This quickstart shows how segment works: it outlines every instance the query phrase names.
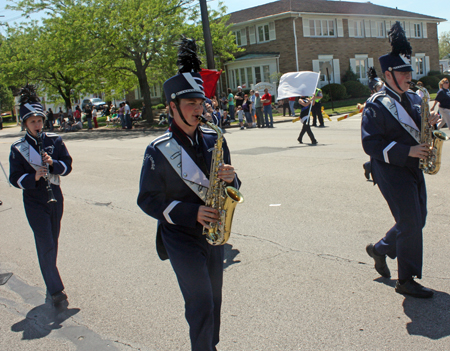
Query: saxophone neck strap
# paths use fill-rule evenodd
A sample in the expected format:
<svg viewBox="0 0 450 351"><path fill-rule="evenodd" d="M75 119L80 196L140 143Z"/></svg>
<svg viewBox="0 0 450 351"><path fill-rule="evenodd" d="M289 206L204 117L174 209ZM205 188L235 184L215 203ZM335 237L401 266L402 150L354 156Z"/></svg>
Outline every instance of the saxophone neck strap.
<svg viewBox="0 0 450 351"><path fill-rule="evenodd" d="M201 200L205 201L207 190L209 186L209 180L184 149L177 143L175 139L171 138L166 141L167 142L157 144L156 146L160 151L172 167L177 174L183 181Z"/></svg>
<svg viewBox="0 0 450 351"><path fill-rule="evenodd" d="M377 99L391 114L410 135L416 140L419 145L420 143L420 130L414 121L400 103L386 94L379 97Z"/></svg>
<svg viewBox="0 0 450 351"><path fill-rule="evenodd" d="M32 147L31 148L29 144L24 138L23 140L15 144L16 148L23 157L30 165L36 171L43 166L42 162L42 158L40 154ZM51 183L55 185L60 185L60 179L59 175L49 173L48 175Z"/></svg>

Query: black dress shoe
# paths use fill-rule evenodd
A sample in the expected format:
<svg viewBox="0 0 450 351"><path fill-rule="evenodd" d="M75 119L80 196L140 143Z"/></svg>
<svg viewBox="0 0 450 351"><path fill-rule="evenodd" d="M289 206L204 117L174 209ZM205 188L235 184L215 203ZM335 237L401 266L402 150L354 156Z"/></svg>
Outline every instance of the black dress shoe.
<svg viewBox="0 0 450 351"><path fill-rule="evenodd" d="M406 281L406 282L402 284L401 285L399 281L397 281L395 289L396 292L400 294L409 295L418 298L430 298L432 297L434 293L431 289L424 287L423 286L412 279L411 279Z"/></svg>
<svg viewBox="0 0 450 351"><path fill-rule="evenodd" d="M300 144L303 144L302 140L298 139L297 139Z"/></svg>
<svg viewBox="0 0 450 351"><path fill-rule="evenodd" d="M390 271L387 265L386 260L386 255L378 255L374 253L374 244L370 244L366 246L366 250L369 256L373 258L375 262L374 266L377 272L382 276L386 278L392 277L391 276Z"/></svg>
<svg viewBox="0 0 450 351"><path fill-rule="evenodd" d="M67 300L67 296L65 292L64 291L60 291L60 292L55 293L51 295L52 301L55 306L58 305L64 301Z"/></svg>
<svg viewBox="0 0 450 351"><path fill-rule="evenodd" d="M310 143L313 145L314 145L318 144L317 140L315 140Z"/></svg>
<svg viewBox="0 0 450 351"><path fill-rule="evenodd" d="M363 164L364 172L365 176L367 180L370 180L371 168L371 163L369 162L367 162Z"/></svg>

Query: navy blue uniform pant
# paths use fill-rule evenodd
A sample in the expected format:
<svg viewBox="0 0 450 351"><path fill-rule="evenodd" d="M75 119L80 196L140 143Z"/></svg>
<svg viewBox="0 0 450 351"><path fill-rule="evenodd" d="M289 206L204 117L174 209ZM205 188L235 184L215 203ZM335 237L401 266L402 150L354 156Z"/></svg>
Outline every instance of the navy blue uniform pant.
<svg viewBox="0 0 450 351"><path fill-rule="evenodd" d="M63 198L59 187L52 186L57 202L48 204L47 191L37 191L30 194L24 191L24 205L27 218L34 233L35 240L40 268L48 291L50 295L63 290L64 288L57 266L57 260L58 242L60 230L60 225L63 212Z"/></svg>
<svg viewBox="0 0 450 351"><path fill-rule="evenodd" d="M168 233L163 230L162 239L172 266L176 274L181 291L185 301L185 316L190 328L190 335L192 351L212 351L219 342L220 322L220 316L222 296L223 268L224 250L223 246L212 246L207 243L204 236L198 237L182 233Z"/></svg>
<svg viewBox="0 0 450 351"><path fill-rule="evenodd" d="M425 225L427 213L427 199L425 182L422 171L408 168L389 165L378 161L372 161L372 174L389 206L396 223L375 246L376 251L380 254L386 254L392 259L397 258L398 264L398 279L409 279L415 276L420 279L422 274L423 254L423 241L422 230Z"/></svg>

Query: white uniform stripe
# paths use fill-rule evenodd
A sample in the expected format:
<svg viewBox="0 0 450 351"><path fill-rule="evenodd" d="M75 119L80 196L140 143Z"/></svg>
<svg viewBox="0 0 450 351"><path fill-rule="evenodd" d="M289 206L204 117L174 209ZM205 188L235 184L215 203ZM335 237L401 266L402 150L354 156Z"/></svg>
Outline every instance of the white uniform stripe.
<svg viewBox="0 0 450 351"><path fill-rule="evenodd" d="M395 141L391 142L383 151L384 159L386 163L390 163L389 160L388 153L390 150L396 143Z"/></svg>
<svg viewBox="0 0 450 351"><path fill-rule="evenodd" d="M171 210L179 203L181 202L179 201L172 201L174 202L170 203L168 207L164 210L163 214L167 222L171 224L175 224L172 220L169 214L170 214Z"/></svg>
<svg viewBox="0 0 450 351"><path fill-rule="evenodd" d="M187 81L192 87L193 89L197 90L201 90L200 86L197 83L194 78L190 73L186 72L187 73L183 73L183 75Z"/></svg>
<svg viewBox="0 0 450 351"><path fill-rule="evenodd" d="M63 161L59 161L62 165L64 167L64 171L60 174L63 175L67 172L67 167Z"/></svg>
<svg viewBox="0 0 450 351"><path fill-rule="evenodd" d="M23 175L22 175L17 182L18 186L22 189L26 189L22 186L21 181L29 174L27 173Z"/></svg>

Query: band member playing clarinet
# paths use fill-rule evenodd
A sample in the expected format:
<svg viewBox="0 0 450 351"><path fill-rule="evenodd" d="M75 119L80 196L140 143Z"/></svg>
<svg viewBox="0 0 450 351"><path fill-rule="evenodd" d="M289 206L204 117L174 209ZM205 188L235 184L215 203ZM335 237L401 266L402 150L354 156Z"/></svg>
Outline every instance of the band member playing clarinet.
<svg viewBox="0 0 450 351"><path fill-rule="evenodd" d="M167 133L154 140L146 149L141 173L139 193L137 203L144 212L158 220L158 225L156 241L158 255L162 260L169 259L176 276L185 301L185 316L190 328L191 347L193 351L214 351L219 339L222 291L224 247L210 245L202 234L204 226L218 220L218 210L205 206L205 196L209 183L209 173L217 135L214 130L199 127L199 118L203 113L203 105L205 98L200 71L200 61L197 57L195 41L183 38L178 54L179 73L164 82L164 90L173 120ZM237 188L240 183L231 164L229 150L224 141L223 145L224 163L219 167L218 178Z"/></svg>
<svg viewBox="0 0 450 351"><path fill-rule="evenodd" d="M72 169L72 160L61 138L56 134L42 132L46 116L43 108L32 86L27 84L20 92L20 118L26 130L26 135L11 145L10 162L10 182L16 187L23 190L23 198L26 215L34 234L40 268L47 288L47 292L55 306L68 299L57 267L57 254L61 220L63 213L63 197L60 187L60 176L68 175Z"/></svg>
<svg viewBox="0 0 450 351"><path fill-rule="evenodd" d="M425 225L427 210L426 202L427 200L424 176L419 166L419 159L427 157L429 150L429 145L420 142L421 116L420 110L422 99L409 89L412 69L410 58L412 49L398 20L390 29L389 36L392 47L392 52L379 58L380 65L385 77L385 87L370 97L363 112L362 125L362 143L364 150L371 158L372 177L387 202L396 223L379 242L367 245L366 252L375 260L375 269L382 277L390 277L390 272L386 262L386 257L397 258L398 268L398 279L395 289L397 293L409 295L420 298L429 298L433 296L433 291L424 287L413 279L422 277L422 263L423 247L422 230ZM428 122L433 125L439 120L438 116L432 113Z"/></svg>

